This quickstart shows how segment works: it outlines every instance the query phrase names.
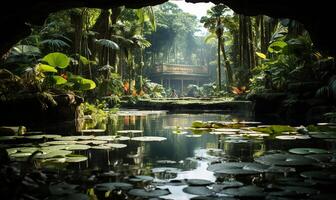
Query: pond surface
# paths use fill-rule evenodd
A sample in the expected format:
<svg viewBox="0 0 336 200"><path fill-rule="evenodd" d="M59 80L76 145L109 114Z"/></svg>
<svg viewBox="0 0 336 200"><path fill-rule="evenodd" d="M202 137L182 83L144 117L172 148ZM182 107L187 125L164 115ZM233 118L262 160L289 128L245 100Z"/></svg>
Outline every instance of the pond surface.
<svg viewBox="0 0 336 200"><path fill-rule="evenodd" d="M160 197L164 199L175 199L182 200L200 196L211 196L215 199L227 197L242 199L279 199L306 198L319 199L320 194L327 199L334 199L333 191L328 189L334 187L336 179L335 166L335 135L329 132L309 133L303 128L294 128L295 133L287 132L270 136L266 133L252 131L251 127L259 126L263 128L269 127L250 122L251 119L240 116L210 113L194 114L181 114L167 113L163 111L153 111L141 112L129 110L119 112L117 117L107 120L106 124L101 125L106 129L105 133L99 130L88 130L83 132L83 136L95 135L96 139L100 136L109 135L118 135L117 139L113 138L102 137L102 141L107 140L106 144L98 145L89 142L85 143L92 149L73 147L74 153L88 156L81 162L73 162L64 169L77 173L87 173L91 170L105 174L95 181L95 183L108 182L126 182L131 183L138 188L144 188L148 191L153 191L153 188L169 189L170 194ZM218 129L190 128L194 121L229 123L229 127ZM320 179L318 174L321 169L326 172L325 178ZM235 123L245 121L237 128ZM85 138L76 138L75 141L81 141ZM155 179L147 181L149 175ZM209 184L201 182L206 180L212 182ZM105 149L107 144L115 145ZM69 139L56 139L61 142ZM153 138L147 138L143 136L150 136Z"/></svg>

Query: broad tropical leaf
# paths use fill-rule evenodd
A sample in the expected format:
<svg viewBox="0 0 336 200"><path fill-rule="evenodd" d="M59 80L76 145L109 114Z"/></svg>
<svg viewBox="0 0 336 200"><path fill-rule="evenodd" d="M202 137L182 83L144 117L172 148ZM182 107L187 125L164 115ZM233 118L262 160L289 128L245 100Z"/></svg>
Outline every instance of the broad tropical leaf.
<svg viewBox="0 0 336 200"><path fill-rule="evenodd" d="M285 48L288 44L286 42L282 41L275 41L277 42L273 42L268 48L268 51L271 53L280 53L284 47Z"/></svg>
<svg viewBox="0 0 336 200"><path fill-rule="evenodd" d="M56 53L51 53L45 56L42 60L46 62L51 66L55 67L62 68L62 69L68 67L68 66L70 63L70 58L64 54L63 53L55 52Z"/></svg>
<svg viewBox="0 0 336 200"><path fill-rule="evenodd" d="M68 81L61 76L55 75L56 76L52 76L53 80L54 80L56 85L59 85L64 84Z"/></svg>
<svg viewBox="0 0 336 200"><path fill-rule="evenodd" d="M256 54L259 58L264 59L266 59L266 55L260 52L256 52Z"/></svg>
<svg viewBox="0 0 336 200"><path fill-rule="evenodd" d="M57 73L57 69L55 67L43 64L39 63L41 64L36 65L35 69L37 72L41 72L43 73L48 72L52 72Z"/></svg>
<svg viewBox="0 0 336 200"><path fill-rule="evenodd" d="M41 53L39 48L35 46L29 45L18 45L14 47L13 47L11 51L12 54L17 55L23 54L30 55L40 55Z"/></svg>
<svg viewBox="0 0 336 200"><path fill-rule="evenodd" d="M120 49L117 43L114 42L110 40L106 39L98 39L100 40L95 40L96 43L101 46L112 49L117 50L119 50Z"/></svg>

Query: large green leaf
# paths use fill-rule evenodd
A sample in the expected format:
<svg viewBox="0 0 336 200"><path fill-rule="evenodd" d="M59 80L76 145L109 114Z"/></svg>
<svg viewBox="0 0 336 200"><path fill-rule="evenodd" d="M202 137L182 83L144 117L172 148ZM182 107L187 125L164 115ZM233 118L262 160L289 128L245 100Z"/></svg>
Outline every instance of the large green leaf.
<svg viewBox="0 0 336 200"><path fill-rule="evenodd" d="M18 45L14 47L13 47L11 51L12 54L17 55L23 54L28 55L39 55L41 53L39 48L35 46L29 45Z"/></svg>
<svg viewBox="0 0 336 200"><path fill-rule="evenodd" d="M67 68L70 63L70 58L64 54L63 53L55 52L56 53L51 53L45 56L42 60L46 62L50 65L54 67L63 68Z"/></svg>
<svg viewBox="0 0 336 200"><path fill-rule="evenodd" d="M53 75L53 80L54 80L56 85L59 85L64 84L68 81L61 76L55 75L54 77Z"/></svg>
<svg viewBox="0 0 336 200"><path fill-rule="evenodd" d="M42 64L38 64L37 66L36 64L35 70L38 72L43 72L41 73L48 72L53 72L57 73L57 69L55 67L48 65Z"/></svg>
<svg viewBox="0 0 336 200"><path fill-rule="evenodd" d="M77 75L70 75L69 79L68 80L69 82L73 82L74 83L73 87L78 90L90 90L95 88L96 86L95 82L89 79L87 79Z"/></svg>
<svg viewBox="0 0 336 200"><path fill-rule="evenodd" d="M114 42L110 40L106 39L100 39L95 41L98 45L108 48L116 50L119 50L119 48L118 44L117 44Z"/></svg>
<svg viewBox="0 0 336 200"><path fill-rule="evenodd" d="M268 48L268 51L271 53L280 53L284 47L285 48L288 44L286 42L282 41L275 41L277 42L273 42Z"/></svg>

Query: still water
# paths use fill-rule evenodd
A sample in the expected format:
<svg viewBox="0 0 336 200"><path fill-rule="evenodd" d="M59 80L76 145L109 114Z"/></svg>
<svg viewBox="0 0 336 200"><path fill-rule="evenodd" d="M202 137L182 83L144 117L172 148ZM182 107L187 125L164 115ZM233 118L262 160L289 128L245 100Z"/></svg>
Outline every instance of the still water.
<svg viewBox="0 0 336 200"><path fill-rule="evenodd" d="M130 199L147 199L131 192L144 189L146 193L163 189L169 189L170 193L159 198L163 199L186 200L198 196L217 196L214 199L230 196L242 199L253 197L264 199L270 199L288 197L299 197L305 199L315 199L323 194L326 199L334 199L333 189L336 185L336 129L335 125L320 126L318 131L309 131L304 127L274 126L263 125L244 115L217 113L186 114L157 111L122 110L115 114L111 115L106 119L92 123L95 119L86 116L86 129L82 131L82 136L38 135L12 136L3 136L0 141L12 160L25 162L35 151L40 150L36 157L42 167L46 167L46 173L55 175L55 169L57 174L55 182L64 181L69 183L82 185L82 193L86 194L95 187L94 195L98 195L98 184L125 182L138 189L127 190L120 194L131 193ZM224 125L225 129L191 128L194 121L210 122L211 126L217 123ZM259 132L262 128L279 132L270 134Z"/></svg>

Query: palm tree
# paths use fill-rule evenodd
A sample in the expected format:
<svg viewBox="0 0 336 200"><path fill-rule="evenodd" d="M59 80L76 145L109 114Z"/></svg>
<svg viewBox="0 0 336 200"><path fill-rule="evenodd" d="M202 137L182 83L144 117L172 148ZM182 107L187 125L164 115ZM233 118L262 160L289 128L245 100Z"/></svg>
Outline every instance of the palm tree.
<svg viewBox="0 0 336 200"><path fill-rule="evenodd" d="M224 60L224 65L226 69L227 81L227 85L231 85L233 80L232 75L232 70L228 59L225 51L225 47L224 45L225 43L223 35L225 22L226 20L224 14L229 11L229 8L222 4L219 4L213 7L206 13L209 15L201 18L201 23L203 23L205 28L207 28L211 34L216 34L217 40L217 53L218 59L217 63L218 75L218 86L220 91L221 89L221 66L220 53L222 52Z"/></svg>

